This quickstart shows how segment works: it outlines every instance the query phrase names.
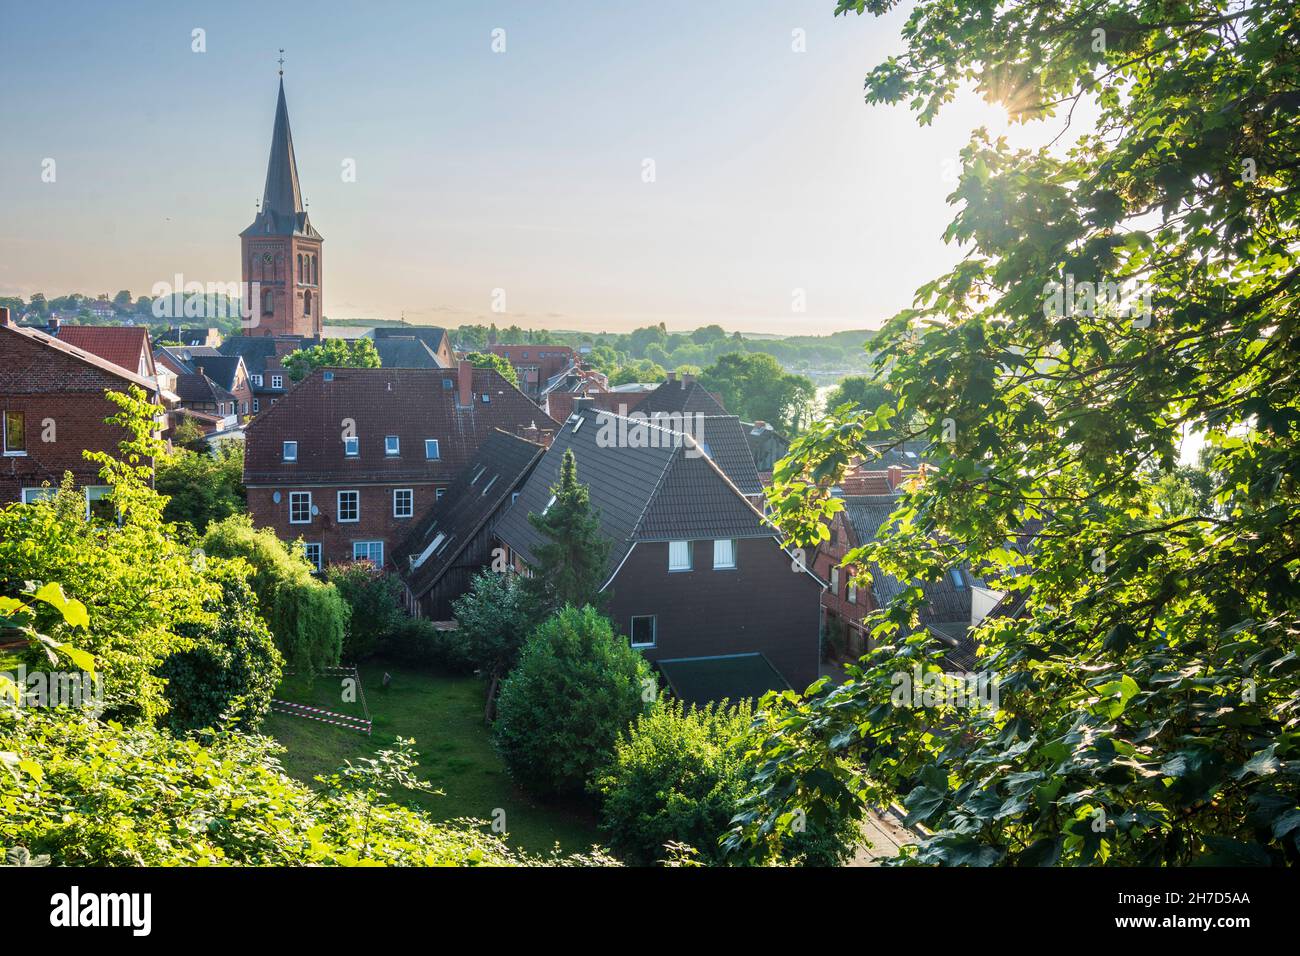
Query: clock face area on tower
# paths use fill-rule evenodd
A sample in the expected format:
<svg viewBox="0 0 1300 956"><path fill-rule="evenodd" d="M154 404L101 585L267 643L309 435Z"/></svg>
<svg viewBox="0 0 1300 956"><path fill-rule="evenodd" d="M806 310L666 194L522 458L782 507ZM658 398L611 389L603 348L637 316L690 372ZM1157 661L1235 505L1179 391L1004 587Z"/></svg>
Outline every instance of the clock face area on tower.
<svg viewBox="0 0 1300 956"><path fill-rule="evenodd" d="M323 238L310 223L299 182L283 82L281 78L263 196L254 220L241 234L242 277L248 302L245 335L320 337L322 328L322 252Z"/></svg>

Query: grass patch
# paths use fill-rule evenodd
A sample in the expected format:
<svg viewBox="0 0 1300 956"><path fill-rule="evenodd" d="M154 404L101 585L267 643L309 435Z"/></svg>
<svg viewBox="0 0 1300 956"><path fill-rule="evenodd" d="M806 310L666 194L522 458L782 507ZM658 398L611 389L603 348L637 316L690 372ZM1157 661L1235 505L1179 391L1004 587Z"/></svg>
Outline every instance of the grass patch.
<svg viewBox="0 0 1300 956"><path fill-rule="evenodd" d="M475 677L443 675L377 660L360 666L360 675L374 730L372 737L344 728L280 714L271 714L261 729L288 749L281 759L287 773L303 781L335 770L345 762L392 746L396 736L414 738L419 755L418 777L445 793L440 796L402 790L393 794L394 799L415 803L439 821L468 816L490 822L496 809L504 809L509 843L532 852L548 852L557 842L565 852L582 852L601 841L589 809L539 803L514 786L493 747L483 717L485 686ZM287 677L276 697L361 717L361 704L342 701L342 677ZM385 670L393 677L388 689L381 687Z"/></svg>

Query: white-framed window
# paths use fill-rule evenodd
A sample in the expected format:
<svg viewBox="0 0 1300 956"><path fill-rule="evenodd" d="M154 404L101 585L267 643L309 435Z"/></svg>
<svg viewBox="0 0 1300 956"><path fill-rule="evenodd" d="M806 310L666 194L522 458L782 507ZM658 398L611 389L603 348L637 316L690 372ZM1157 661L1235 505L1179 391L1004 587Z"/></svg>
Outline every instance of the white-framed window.
<svg viewBox="0 0 1300 956"><path fill-rule="evenodd" d="M690 571L692 566L691 553L691 546L689 541L669 541L669 554L668 567L669 571Z"/></svg>
<svg viewBox="0 0 1300 956"><path fill-rule="evenodd" d="M304 555L307 561L312 564L317 571L322 570L322 547L320 542L304 542L302 546Z"/></svg>
<svg viewBox="0 0 1300 956"><path fill-rule="evenodd" d="M833 595L839 595L839 567L832 567L830 575L830 590Z"/></svg>
<svg viewBox="0 0 1300 956"><path fill-rule="evenodd" d="M440 457L440 452L439 441L436 439L425 439L424 443L426 460L438 460Z"/></svg>
<svg viewBox="0 0 1300 956"><path fill-rule="evenodd" d="M312 497L310 492L289 492L289 519L291 524L306 524L311 522L312 514Z"/></svg>
<svg viewBox="0 0 1300 956"><path fill-rule="evenodd" d="M279 389L283 387L283 375L272 375L271 380L271 387Z"/></svg>
<svg viewBox="0 0 1300 956"><path fill-rule="evenodd" d="M395 489L393 492L393 518L410 518L413 514L413 489Z"/></svg>
<svg viewBox="0 0 1300 956"><path fill-rule="evenodd" d="M718 539L714 541L713 566L715 570L736 568L736 552L734 539Z"/></svg>
<svg viewBox="0 0 1300 956"><path fill-rule="evenodd" d="M631 617L629 633L630 642L633 647L653 647L656 642L656 617L652 615L640 615Z"/></svg>
<svg viewBox="0 0 1300 956"><path fill-rule="evenodd" d="M56 487L44 486L46 487L26 487L21 490L22 500L23 504L31 504L36 502L54 497L58 490Z"/></svg>
<svg viewBox="0 0 1300 956"><path fill-rule="evenodd" d="M14 410L5 410L3 417L3 455L8 456L23 456L27 454L26 447L25 412Z"/></svg>
<svg viewBox="0 0 1300 956"><path fill-rule="evenodd" d="M254 398L252 402L252 410L255 415L260 411L260 402L258 398Z"/></svg>
<svg viewBox="0 0 1300 956"><path fill-rule="evenodd" d="M342 522L359 522L360 511L359 500L359 490L338 491L338 500L337 521Z"/></svg>
<svg viewBox="0 0 1300 956"><path fill-rule="evenodd" d="M87 504L86 513L87 518L93 516L115 522L117 518L116 508L110 497L112 490L111 486L88 486L84 489Z"/></svg>
<svg viewBox="0 0 1300 956"><path fill-rule="evenodd" d="M259 387L263 385L263 374L255 374L251 376L251 377L255 385Z"/></svg>
<svg viewBox="0 0 1300 956"><path fill-rule="evenodd" d="M353 543L353 561L367 560L379 567L383 567L383 555L384 543L380 540L375 541L357 541Z"/></svg>
<svg viewBox="0 0 1300 956"><path fill-rule="evenodd" d="M298 454L298 441L284 441L282 444L282 457L285 462L296 462Z"/></svg>
<svg viewBox="0 0 1300 956"><path fill-rule="evenodd" d="M359 438L355 437L345 437L343 440L345 457L359 457Z"/></svg>
<svg viewBox="0 0 1300 956"><path fill-rule="evenodd" d="M388 456L398 456L400 453L400 440L399 436L393 435L387 435L385 438L385 454Z"/></svg>

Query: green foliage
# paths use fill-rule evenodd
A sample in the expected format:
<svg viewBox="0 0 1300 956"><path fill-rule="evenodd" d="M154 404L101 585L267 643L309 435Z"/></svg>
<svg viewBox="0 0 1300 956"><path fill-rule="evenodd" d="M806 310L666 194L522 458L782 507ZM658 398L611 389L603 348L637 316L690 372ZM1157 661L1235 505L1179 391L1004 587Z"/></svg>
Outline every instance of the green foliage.
<svg viewBox="0 0 1300 956"><path fill-rule="evenodd" d="M847 403L861 410L873 412L882 405L887 403L892 405L895 401L886 384L863 375L851 375L844 378L828 393L825 404L827 410L833 410Z"/></svg>
<svg viewBox="0 0 1300 956"><path fill-rule="evenodd" d="M168 499L163 512L164 521L174 523L187 523L201 535L210 524L246 510L246 493L242 481L244 450L242 442L224 442L215 450L193 451L180 447L156 461L155 490Z"/></svg>
<svg viewBox="0 0 1300 956"><path fill-rule="evenodd" d="M890 707L890 679L926 656L924 638L913 636L919 587L869 621L879 647L841 688L826 687L776 716L759 758L769 791L735 833L751 847L778 843L794 810L897 799L934 832L911 856L923 863L1042 865L1300 862L1300 733L1297 728L1300 424L1297 165L1300 128L1280 105L1295 97L1300 65L1280 37L1295 31L1294 3L1169 5L1145 0L1108 8L1025 0L990 7L921 0L905 28L908 51L869 74L868 100L911 103L925 123L968 78L1018 118L1048 117L1085 96L1095 99L1100 119L1072 148L1016 152L978 130L965 150L948 237L968 251L956 268L920 289L917 307L894 317L874 344L898 401L893 413L940 447L938 468L899 503L889 535L845 557L855 567L874 561L902 580L933 579L968 557L995 586L1025 600L1025 614L985 622L979 668L1000 675L1000 709ZM823 490L882 417L850 413L802 438L777 473L776 518L796 540L812 539L833 507ZM1159 474L1174 473L1182 430L1200 431L1213 450L1211 502L1160 488ZM1066 283L1144 284L1135 309L1058 295ZM1028 522L1040 530L1027 558L1006 547ZM842 0L840 12L885 6ZM1078 38L1103 29L1105 48Z"/></svg>
<svg viewBox="0 0 1300 956"><path fill-rule="evenodd" d="M617 366L608 373L610 387L640 382L655 383L664 381L667 373L664 367L648 359L641 359L627 362Z"/></svg>
<svg viewBox="0 0 1300 956"><path fill-rule="evenodd" d="M348 339L326 339L319 345L291 352L282 359L282 366L289 371L291 380L300 381L317 368L341 367L360 368L380 368L382 363L374 342L368 338Z"/></svg>
<svg viewBox="0 0 1300 956"><path fill-rule="evenodd" d="M518 387L518 378L514 367L506 357L495 353L474 351L467 353L465 357L475 368L494 369L511 384Z"/></svg>
<svg viewBox="0 0 1300 956"><path fill-rule="evenodd" d="M376 567L369 560L330 565L326 570L326 580L335 587L350 609L349 621L343 644L342 656L350 662L356 662L375 654L383 640L391 634L407 616L401 606L402 583L396 576Z"/></svg>
<svg viewBox="0 0 1300 956"><path fill-rule="evenodd" d="M179 631L194 642L191 647L173 653L163 660L159 674L167 681L166 696L170 706L162 723L173 731L190 731L226 725L249 731L257 730L270 708L270 701L280 681L283 661L269 629L258 612L257 600L247 579L251 569L241 560L206 559L206 578L220 585L220 595L207 601L203 609L211 613L210 621L183 625Z"/></svg>
<svg viewBox="0 0 1300 956"><path fill-rule="evenodd" d="M490 679L501 679L514 667L521 649L532 628L534 619L517 576L513 574L501 574L485 570L472 579L470 590L454 601L453 608L458 628L447 637L461 648L460 658Z"/></svg>
<svg viewBox="0 0 1300 956"><path fill-rule="evenodd" d="M338 664L350 618L350 609L335 587L314 577L311 566L297 550L281 542L270 529L254 529L248 516L234 516L210 526L202 542L206 553L226 558L244 558L254 570L250 580L263 616L272 631L279 649L289 667L313 673Z"/></svg>
<svg viewBox="0 0 1300 956"><path fill-rule="evenodd" d="M531 513L528 519L546 540L534 549L535 562L531 576L524 579L522 586L524 594L530 603L530 614L534 620L549 616L565 606L602 606L607 597L600 591L605 579L609 542L601 533L598 515L591 510L588 488L578 482L576 461L571 450L565 452L559 482L550 488L555 500L543 514Z"/></svg>
<svg viewBox="0 0 1300 956"><path fill-rule="evenodd" d="M102 672L107 712L118 720L155 719L167 706L157 667L164 658L188 645L181 632L187 625L211 622L204 605L218 595L217 585L205 579L191 540L162 519L163 501L149 486L149 461L161 448L151 434L155 409L137 388L130 394L106 393L123 411L109 419L126 433L118 459L100 452L86 456L100 464L102 481L111 487L111 501L119 517L118 522L86 517L86 501L68 476L54 498L28 505L12 504L0 510L0 581L11 595L24 582L60 582L68 595L85 605L90 619L84 628L58 620L49 621L47 632L56 641L70 640L95 657Z"/></svg>
<svg viewBox="0 0 1300 956"><path fill-rule="evenodd" d="M772 356L767 354L733 352L724 355L701 373L699 381L708 391L720 394L727 411L749 421L766 420L784 432L796 432L810 420L816 390L811 380L803 376L786 373Z"/></svg>
<svg viewBox="0 0 1300 956"><path fill-rule="evenodd" d="M465 674L473 671L473 666L465 655L466 648L456 637L455 632L441 630L427 619L402 617L388 634L382 646L384 656L399 662L424 668L456 674Z"/></svg>
<svg viewBox="0 0 1300 956"><path fill-rule="evenodd" d="M750 787L748 780L751 768L744 757L752 714L748 703L729 708L725 704L702 708L684 707L680 701L669 700L656 705L617 740L611 762L599 773L594 786L601 796L601 827L617 857L631 865L651 865L669 858L668 844L685 844L695 849L700 862L721 865L723 852L719 844Z"/></svg>
<svg viewBox="0 0 1300 956"><path fill-rule="evenodd" d="M583 794L593 773L607 763L620 732L646 708L643 698L647 687L654 688L650 668L642 656L594 609L567 607L537 627L521 653L519 663L502 684L497 707L498 717L493 729L494 742L515 781L541 798Z"/></svg>
<svg viewBox="0 0 1300 956"><path fill-rule="evenodd" d="M411 776L410 741L399 741L396 749L319 779L317 790L284 776L276 756L279 749L270 739L229 730L202 733L196 738L176 737L150 727L101 723L68 711L0 709L0 750L17 754L36 772L0 773L0 845L23 847L61 866L334 865L540 865L545 863L609 863L601 858L535 858L510 851L502 841L465 821L435 823L419 811L388 803L383 791Z"/></svg>

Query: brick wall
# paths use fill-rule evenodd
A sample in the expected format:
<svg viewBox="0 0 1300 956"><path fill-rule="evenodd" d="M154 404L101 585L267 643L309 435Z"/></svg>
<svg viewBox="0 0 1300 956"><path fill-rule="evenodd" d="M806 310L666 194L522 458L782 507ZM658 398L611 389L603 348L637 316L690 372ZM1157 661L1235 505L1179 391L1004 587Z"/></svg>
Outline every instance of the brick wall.
<svg viewBox="0 0 1300 956"><path fill-rule="evenodd" d="M640 543L633 549L611 585L610 616L621 633L628 634L633 615L656 615L656 646L641 649L649 660L761 652L794 688L801 691L818 677L820 659L818 624L820 586L808 573L793 571L791 557L771 538L737 540L736 569L714 571L712 540L693 541L693 571L669 572L667 542Z"/></svg>

